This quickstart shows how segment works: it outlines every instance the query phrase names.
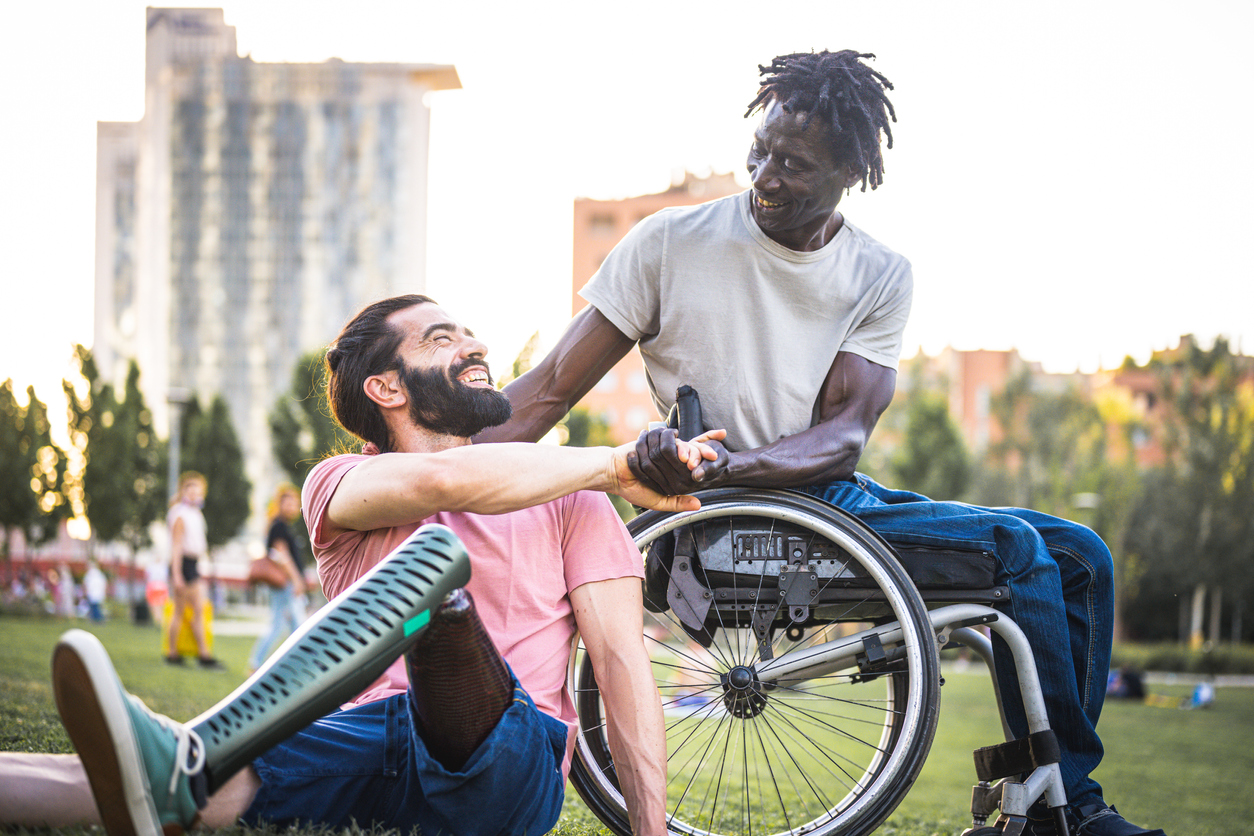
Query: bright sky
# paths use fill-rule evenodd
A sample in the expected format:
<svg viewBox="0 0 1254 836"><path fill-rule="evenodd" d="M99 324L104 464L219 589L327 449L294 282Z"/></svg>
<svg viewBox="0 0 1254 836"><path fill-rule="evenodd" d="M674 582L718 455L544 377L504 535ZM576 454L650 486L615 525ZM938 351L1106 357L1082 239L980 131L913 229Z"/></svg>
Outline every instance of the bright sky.
<svg viewBox="0 0 1254 836"><path fill-rule="evenodd" d="M783 52L849 48L878 53L874 66L893 80L898 118L884 186L841 202L850 220L912 260L917 292L905 351L1013 347L1052 371L1091 370L1174 345L1180 334L1227 335L1254 353L1253 163L1249 148L1254 126L1254 4L1242 2L869 2L699 3L641 0L628 4L479 2L225 0L226 23L236 26L240 50L260 61L392 61L454 63L465 89L433 95L428 290L488 341L499 371L536 329L549 346L568 319L572 201L576 196L617 197L663 190L682 169L742 172L752 123L740 117L756 89L756 66ZM0 148L5 173L0 212L0 376L35 385L42 400L55 396L74 343L92 340L95 122L142 117L145 2L137 0L28 1L6 7L0 78L6 118Z"/></svg>

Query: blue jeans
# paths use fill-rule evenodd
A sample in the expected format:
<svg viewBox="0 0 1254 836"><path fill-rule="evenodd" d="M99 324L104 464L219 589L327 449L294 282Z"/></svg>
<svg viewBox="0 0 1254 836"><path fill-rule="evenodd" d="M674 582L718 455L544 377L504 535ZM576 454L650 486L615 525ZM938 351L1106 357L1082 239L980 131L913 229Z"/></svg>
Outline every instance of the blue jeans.
<svg viewBox="0 0 1254 836"><path fill-rule="evenodd" d="M515 680L514 700L492 732L457 773L449 771L426 750L407 693L330 714L267 751L251 763L263 785L240 820L254 828L269 823L281 830L297 823L320 825L337 830L357 824L364 830L375 824L407 834L419 827L419 833L466 836L537 836L551 830L560 815L564 794L563 762L567 743L567 725L538 711L528 694Z"/></svg>
<svg viewBox="0 0 1254 836"><path fill-rule="evenodd" d="M1101 787L1089 777L1100 761L1104 750L1095 729L1102 708L1113 633L1113 563L1109 550L1095 533L1083 526L1031 510L1012 508L986 508L954 502L936 502L913 492L887 489L859 472L853 481L811 487L803 490L854 515L892 544L928 547L986 550L996 558L996 582L1010 588L1010 601L997 606L1022 629L1033 651L1048 716L1061 747L1061 774L1071 806L1101 799ZM1016 738L1028 733L1014 662L1005 643L994 634L994 661L1007 719Z"/></svg>
<svg viewBox="0 0 1254 836"><path fill-rule="evenodd" d="M296 618L294 586L289 583L283 587L270 589L271 622L267 633L259 638L251 651L249 665L254 670L260 667L280 638L287 633L294 632L300 623Z"/></svg>

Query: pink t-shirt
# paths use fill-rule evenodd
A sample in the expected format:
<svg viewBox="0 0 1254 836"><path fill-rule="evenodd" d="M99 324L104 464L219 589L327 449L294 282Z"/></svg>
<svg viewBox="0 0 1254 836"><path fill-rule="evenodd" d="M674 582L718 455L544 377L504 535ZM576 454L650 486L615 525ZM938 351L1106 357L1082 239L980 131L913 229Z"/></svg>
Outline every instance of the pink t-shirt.
<svg viewBox="0 0 1254 836"><path fill-rule="evenodd" d="M571 645L576 627L568 592L586 583L628 577L643 578L642 557L605 494L581 491L545 504L502 515L441 512L411 525L365 532L347 530L329 539L321 527L331 498L344 475L368 455L341 455L322 461L310 472L303 489L304 509L321 583L328 598L334 597L404 541L420 524L437 523L447 526L461 538L471 558L472 576L468 585L485 628L538 709L576 729L577 719L572 699L565 687ZM407 691L408 681L403 657L349 705L359 705Z"/></svg>

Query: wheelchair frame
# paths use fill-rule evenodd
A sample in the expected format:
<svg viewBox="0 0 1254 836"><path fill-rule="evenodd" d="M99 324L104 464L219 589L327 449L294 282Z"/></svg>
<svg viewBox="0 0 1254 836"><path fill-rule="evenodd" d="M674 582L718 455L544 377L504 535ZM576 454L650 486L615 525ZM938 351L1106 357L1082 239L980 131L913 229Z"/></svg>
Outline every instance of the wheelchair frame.
<svg viewBox="0 0 1254 836"><path fill-rule="evenodd" d="M694 836L751 833L829 836L862 836L878 827L909 791L930 750L939 713L939 650L951 641L971 647L993 671L992 642L973 627L986 625L1004 639L1013 654L1033 746L1011 739L994 675L993 685L1007 743L977 751L972 833L1021 834L1029 805L1043 796L1066 835L1061 813L1066 801L1032 652L1017 625L986 604L1006 600L1004 587L945 589L927 593L932 610L891 547L855 517L810 496L788 491L731 488L700 492L701 510L674 514L646 512L627 525L646 558L669 538L676 542L673 563L666 567L664 611L646 613L646 639L666 713L668 745L668 829ZM568 675L580 721L570 779L591 810L616 834L631 833L604 726L604 709L587 654L576 645ZM985 825L999 811L998 830ZM664 609L656 599L647 609Z"/></svg>

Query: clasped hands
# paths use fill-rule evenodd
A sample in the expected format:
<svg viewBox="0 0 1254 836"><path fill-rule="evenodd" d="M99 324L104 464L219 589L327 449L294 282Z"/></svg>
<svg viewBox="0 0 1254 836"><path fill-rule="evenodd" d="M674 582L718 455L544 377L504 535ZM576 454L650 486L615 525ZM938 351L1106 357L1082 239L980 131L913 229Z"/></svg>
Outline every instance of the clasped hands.
<svg viewBox="0 0 1254 836"><path fill-rule="evenodd" d="M679 440L677 432L669 428L656 428L642 432L637 441L633 453L628 454L627 461L632 473L641 484L663 495L685 495L705 487L713 487L719 478L725 475L729 464L729 453L720 442L727 435L724 429L708 431L687 442Z"/></svg>

